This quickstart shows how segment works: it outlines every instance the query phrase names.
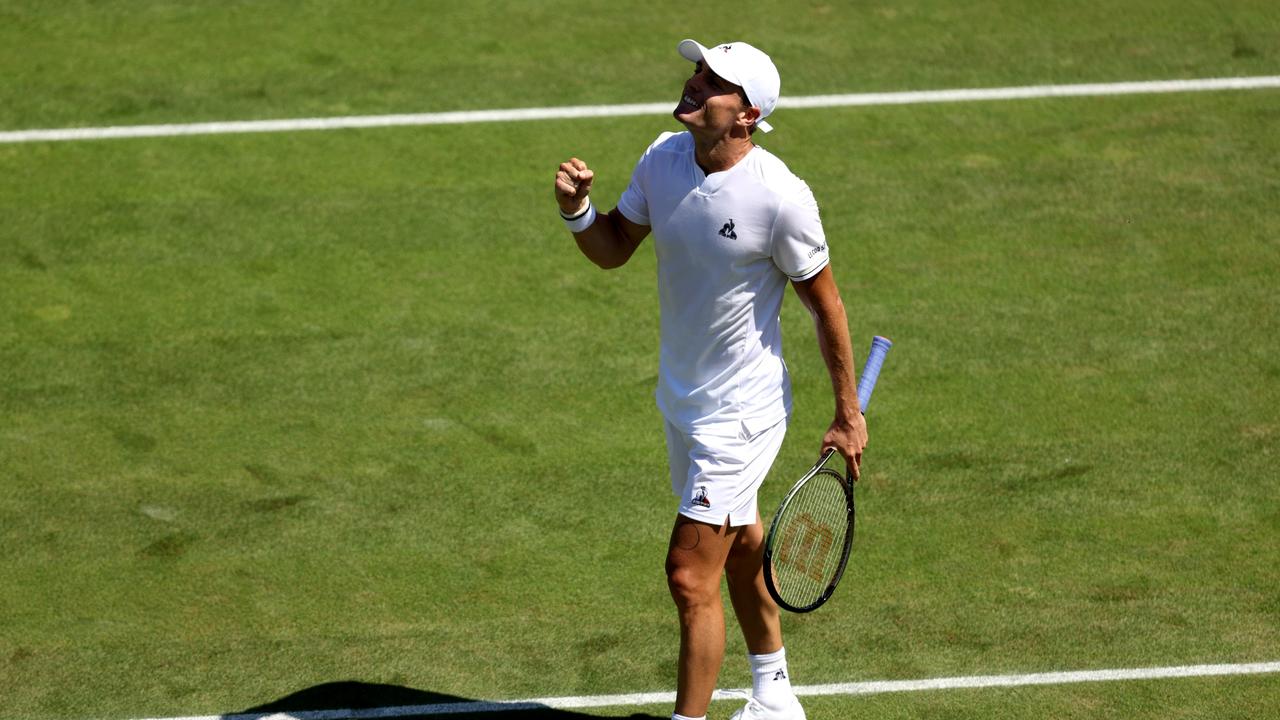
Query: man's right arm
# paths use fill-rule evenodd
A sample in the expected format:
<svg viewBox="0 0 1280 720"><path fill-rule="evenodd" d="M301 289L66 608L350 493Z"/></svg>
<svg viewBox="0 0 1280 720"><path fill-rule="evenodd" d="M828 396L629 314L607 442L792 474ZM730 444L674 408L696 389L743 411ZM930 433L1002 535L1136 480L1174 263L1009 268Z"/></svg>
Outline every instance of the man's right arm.
<svg viewBox="0 0 1280 720"><path fill-rule="evenodd" d="M594 222L580 231L573 233L580 251L589 259L600 267L606 269L619 267L626 263L650 231L650 227L632 222L616 208L606 215L602 214L596 215ZM590 205L589 194L594 175L583 161L573 158L561 165L556 177L555 193L562 217L571 218L587 213Z"/></svg>

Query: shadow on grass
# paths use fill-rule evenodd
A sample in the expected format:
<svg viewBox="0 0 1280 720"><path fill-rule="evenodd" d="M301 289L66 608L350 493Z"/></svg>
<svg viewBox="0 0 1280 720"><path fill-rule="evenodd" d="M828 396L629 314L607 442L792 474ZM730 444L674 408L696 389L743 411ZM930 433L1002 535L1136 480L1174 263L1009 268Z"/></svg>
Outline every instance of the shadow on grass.
<svg viewBox="0 0 1280 720"><path fill-rule="evenodd" d="M343 720L347 718L403 720L414 718L469 720L586 720L594 718L627 718L631 720L666 720L670 716L637 713L629 715L603 714L590 715L528 703L508 703L479 701L392 685L345 681L314 686L269 703L248 709L233 716L224 716L224 720L261 718L278 713L286 713L299 720Z"/></svg>

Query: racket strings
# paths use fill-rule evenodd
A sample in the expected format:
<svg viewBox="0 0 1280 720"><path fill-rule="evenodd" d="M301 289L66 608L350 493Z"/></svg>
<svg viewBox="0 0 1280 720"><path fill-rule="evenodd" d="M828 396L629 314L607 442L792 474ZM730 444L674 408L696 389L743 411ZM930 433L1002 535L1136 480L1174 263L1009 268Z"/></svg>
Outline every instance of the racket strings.
<svg viewBox="0 0 1280 720"><path fill-rule="evenodd" d="M824 470L800 487L790 499L779 519L777 544L773 551L773 571L776 589L783 600L796 607L804 607L820 599L835 579L841 565L846 534L849 530L848 513L843 482L834 471Z"/></svg>

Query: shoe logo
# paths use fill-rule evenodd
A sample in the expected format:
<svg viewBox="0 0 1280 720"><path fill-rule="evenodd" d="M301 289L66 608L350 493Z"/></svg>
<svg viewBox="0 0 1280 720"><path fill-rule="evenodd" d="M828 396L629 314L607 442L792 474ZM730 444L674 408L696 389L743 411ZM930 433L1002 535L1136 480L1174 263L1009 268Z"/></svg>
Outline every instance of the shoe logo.
<svg viewBox="0 0 1280 720"><path fill-rule="evenodd" d="M724 44L716 48L721 50L726 53L730 52L733 44Z"/></svg>
<svg viewBox="0 0 1280 720"><path fill-rule="evenodd" d="M775 674L773 678L774 681L783 680L787 679L785 671L780 668Z"/></svg>
<svg viewBox="0 0 1280 720"><path fill-rule="evenodd" d="M734 222L731 218L719 231L720 236L736 240L737 236L734 230Z"/></svg>
<svg viewBox="0 0 1280 720"><path fill-rule="evenodd" d="M692 499L692 503L705 508L711 508L711 503L707 494L705 486L698 486L693 498Z"/></svg>

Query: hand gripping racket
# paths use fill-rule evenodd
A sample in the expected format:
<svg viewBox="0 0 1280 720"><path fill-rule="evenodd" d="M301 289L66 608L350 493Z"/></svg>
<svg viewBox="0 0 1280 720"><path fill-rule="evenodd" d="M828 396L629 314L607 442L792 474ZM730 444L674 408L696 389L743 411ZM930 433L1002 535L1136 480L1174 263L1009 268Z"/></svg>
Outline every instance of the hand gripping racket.
<svg viewBox="0 0 1280 720"><path fill-rule="evenodd" d="M766 540L763 561L764 576L767 590L780 607L792 612L805 613L817 609L831 597L844 572L853 542L855 522L854 482L852 477L828 466L833 458L838 462L844 461L834 449L829 449L819 460L793 487L783 500L775 514ZM857 392L861 409L865 413L886 354L892 344L888 339L876 336L858 384Z"/></svg>

